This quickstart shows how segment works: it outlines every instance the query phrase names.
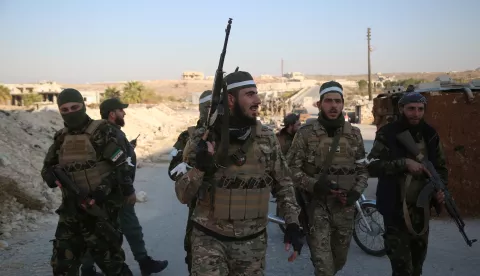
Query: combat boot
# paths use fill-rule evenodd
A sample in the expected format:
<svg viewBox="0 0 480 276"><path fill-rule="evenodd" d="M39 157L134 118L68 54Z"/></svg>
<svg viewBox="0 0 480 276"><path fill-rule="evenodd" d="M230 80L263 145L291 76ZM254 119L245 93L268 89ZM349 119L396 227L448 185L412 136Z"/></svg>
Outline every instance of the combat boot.
<svg viewBox="0 0 480 276"><path fill-rule="evenodd" d="M97 272L95 266L92 266L87 268L83 268L83 265L81 271L81 276L104 276L104 274L100 272Z"/></svg>
<svg viewBox="0 0 480 276"><path fill-rule="evenodd" d="M150 256L138 261L142 275L143 276L148 276L152 274L153 273L157 273L163 271L168 265L168 260L162 261L153 260Z"/></svg>

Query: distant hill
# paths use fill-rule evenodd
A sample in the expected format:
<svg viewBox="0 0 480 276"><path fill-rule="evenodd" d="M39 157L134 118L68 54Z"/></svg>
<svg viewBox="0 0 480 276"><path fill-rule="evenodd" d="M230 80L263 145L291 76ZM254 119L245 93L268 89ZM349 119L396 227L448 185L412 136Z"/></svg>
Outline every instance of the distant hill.
<svg viewBox="0 0 480 276"><path fill-rule="evenodd" d="M385 73L381 73L381 76L386 77L395 77L396 80L403 79L407 79L411 78L416 79L423 79L427 81L432 81L440 75L450 75L452 79L460 79L464 81L468 81L472 79L480 79L480 68L476 70L463 71L441 72L411 72ZM306 78L311 79L322 81L330 80L335 79L342 79L355 81L362 80L367 80L368 78L367 74L363 74L361 75L306 75ZM372 80L377 80L376 73L372 73Z"/></svg>

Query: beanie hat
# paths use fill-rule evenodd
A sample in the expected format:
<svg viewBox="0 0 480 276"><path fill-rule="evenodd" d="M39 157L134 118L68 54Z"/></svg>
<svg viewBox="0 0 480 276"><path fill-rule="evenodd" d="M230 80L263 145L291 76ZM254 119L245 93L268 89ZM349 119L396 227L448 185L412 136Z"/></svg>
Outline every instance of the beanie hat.
<svg viewBox="0 0 480 276"><path fill-rule="evenodd" d="M427 101L425 97L421 94L417 92L408 92L410 93L405 93L399 101L398 104L399 106L403 106L410 103L423 103L425 106L427 103Z"/></svg>
<svg viewBox="0 0 480 276"><path fill-rule="evenodd" d="M294 113L287 114L284 118L283 122L285 127L287 127L291 125L293 125L299 120L300 116Z"/></svg>
<svg viewBox="0 0 480 276"><path fill-rule="evenodd" d="M212 91L210 90L206 90L208 91L205 91L200 95L199 100L199 105L201 105L207 102L211 102L212 98Z"/></svg>
<svg viewBox="0 0 480 276"><path fill-rule="evenodd" d="M58 95L57 102L58 107L66 103L73 102L80 103L84 104L84 100L83 97L79 91L75 89L70 88L66 88Z"/></svg>
<svg viewBox="0 0 480 276"><path fill-rule="evenodd" d="M343 99L343 88L341 84L335 81L328 81L330 82L326 82L321 85L319 93L321 98L324 94L329 93L335 92L341 94Z"/></svg>
<svg viewBox="0 0 480 276"><path fill-rule="evenodd" d="M227 85L227 91L230 92L237 89L241 89L251 87L256 87L256 85L250 73L243 71L235 71L235 72L228 74L224 79Z"/></svg>

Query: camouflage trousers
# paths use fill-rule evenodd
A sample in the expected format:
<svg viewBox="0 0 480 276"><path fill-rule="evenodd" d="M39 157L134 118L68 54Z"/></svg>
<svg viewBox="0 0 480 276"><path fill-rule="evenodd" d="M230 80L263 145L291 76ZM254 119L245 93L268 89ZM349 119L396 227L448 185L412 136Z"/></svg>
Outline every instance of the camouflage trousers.
<svg viewBox="0 0 480 276"><path fill-rule="evenodd" d="M108 239L100 233L98 227L96 227L96 218L90 216L85 214L78 214L72 215L59 212L59 220L55 234L55 238L53 241L53 253L51 259L51 265L53 269L53 275L78 275L81 259L87 250L89 250L93 258L102 271L108 276L129 276L133 274L125 263L125 254L121 247L122 243L121 239L116 242L113 238ZM119 212L109 212L109 215L112 219L112 225L116 226L116 217Z"/></svg>
<svg viewBox="0 0 480 276"><path fill-rule="evenodd" d="M142 229L135 211L135 205L125 204L120 211L119 218L120 226L123 233L130 247L134 257L137 262L148 257L147 251L145 247L145 242L144 242ZM84 257L82 263L83 268L91 267L94 265L94 261L89 251Z"/></svg>
<svg viewBox="0 0 480 276"><path fill-rule="evenodd" d="M187 220L186 231L184 239L184 249L186 252L185 262L187 265L189 273L191 272L192 262L192 249L191 251L192 246L191 241L191 237L193 229L193 222L190 218L192 217L196 204L196 198L194 198L191 202L189 206L189 211Z"/></svg>
<svg viewBox="0 0 480 276"><path fill-rule="evenodd" d="M420 276L422 273L422 269L427 253L429 231L422 235L418 236L409 233L403 218L398 218L391 221L385 221L385 230L384 239L386 251L392 267L392 276ZM423 209L416 207L409 207L409 212L413 227L416 232L420 232L423 228L424 220Z"/></svg>
<svg viewBox="0 0 480 276"><path fill-rule="evenodd" d="M354 207L341 207L338 203L332 207L328 207L323 204L316 207L314 213L314 231L307 234L307 243L309 247L311 255L311 260L315 269L315 276L332 276L342 269L346 263L349 248L353 231L354 211Z"/></svg>
<svg viewBox="0 0 480 276"><path fill-rule="evenodd" d="M265 258L267 247L267 235L266 233L247 241L221 241L211 236L207 235L198 229L194 228L192 232L192 267L191 276L263 276L265 268Z"/></svg>

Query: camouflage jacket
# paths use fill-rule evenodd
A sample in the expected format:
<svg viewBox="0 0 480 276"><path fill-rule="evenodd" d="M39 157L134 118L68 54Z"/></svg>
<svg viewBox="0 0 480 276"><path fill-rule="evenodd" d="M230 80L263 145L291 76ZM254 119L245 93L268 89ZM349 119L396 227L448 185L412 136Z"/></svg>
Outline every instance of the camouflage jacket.
<svg viewBox="0 0 480 276"><path fill-rule="evenodd" d="M285 155L286 155L293 141L294 135L291 134L287 132L285 128L282 128L276 135L276 136L280 144L281 150L284 156Z"/></svg>
<svg viewBox="0 0 480 276"><path fill-rule="evenodd" d="M252 146L261 146L264 154L268 152L262 159L266 164L268 168L266 173L274 179L272 188L276 190L277 204L283 211L286 223L294 223L298 224L298 218L300 210L295 198L294 186L288 172L288 168L278 142L273 131L259 122L257 122L257 133ZM251 235L259 232L266 228L267 222L267 218L230 221L231 220L214 220L211 211L209 215L200 214L195 210L191 220L209 229L222 235L239 237ZM203 182L204 173L194 168L193 168L176 181L175 188L178 200L184 204L188 204L196 195ZM197 128L194 136L189 140L190 146L184 156L187 156L191 165L195 166L195 156L194 145L198 144L205 131L205 128ZM200 203L197 203L197 208Z"/></svg>
<svg viewBox="0 0 480 276"><path fill-rule="evenodd" d="M292 173L294 182L299 188L304 190L309 193L313 193L313 187L318 180L315 178L308 175L303 169L305 161L312 163L317 153L318 142L318 133L327 133L326 129L316 120L312 120L311 122L300 127L295 136L290 149L287 154L287 162ZM355 164L356 184L352 189L362 194L367 187L368 173L364 162L360 162L365 159L366 154L362 136L359 128L351 125L352 129L351 134L344 134L356 150L354 153L356 162ZM343 128L339 128L335 132L341 132Z"/></svg>
<svg viewBox="0 0 480 276"><path fill-rule="evenodd" d="M107 201L111 201L115 202L115 205L120 206L123 204L123 195L125 196L130 195L135 192L131 175L134 168L126 162L123 162L115 167L115 169L109 176L105 177L101 184L97 188L97 190L103 191L107 197ZM124 153L128 152L124 142L125 141L117 141L118 129L110 123L105 123L98 128L91 136L91 142L96 151L97 161L107 160L103 157L103 153L108 143L114 142ZM82 134L92 120L90 118L89 121L81 131L60 130L55 133L53 143L49 148L44 160L41 172L42 177L48 184L52 179L51 168L59 163L58 155L66 134ZM62 206L66 203L65 196L66 191L62 191L64 194L64 198ZM125 153L120 159L124 159L127 157Z"/></svg>

